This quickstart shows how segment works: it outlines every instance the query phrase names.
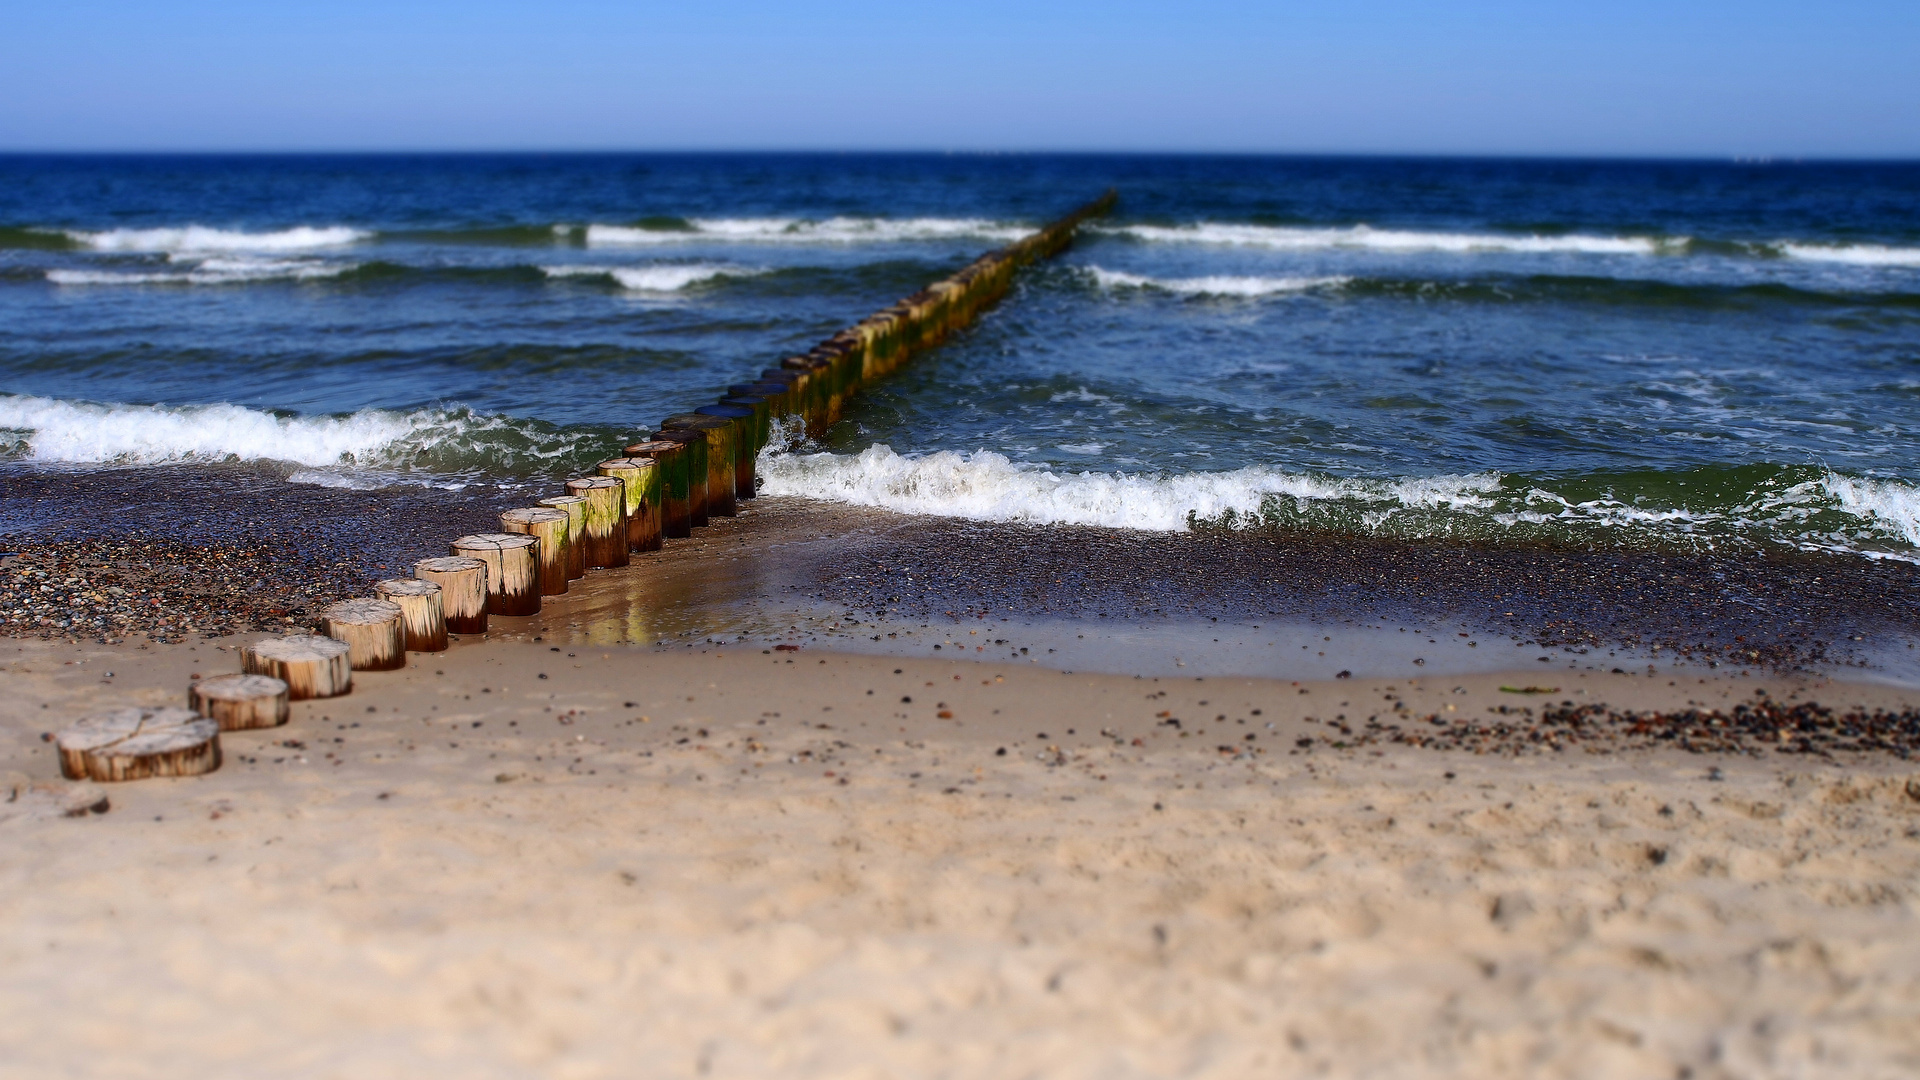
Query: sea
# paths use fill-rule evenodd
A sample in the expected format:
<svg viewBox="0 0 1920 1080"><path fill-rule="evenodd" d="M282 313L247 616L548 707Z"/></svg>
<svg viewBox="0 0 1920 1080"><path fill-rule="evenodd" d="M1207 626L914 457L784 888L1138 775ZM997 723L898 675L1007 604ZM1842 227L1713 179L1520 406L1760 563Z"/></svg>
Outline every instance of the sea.
<svg viewBox="0 0 1920 1080"><path fill-rule="evenodd" d="M153 470L192 464L259 470L300 486L467 489L575 476L636 435L1113 187L1120 203L1058 259L1032 269L979 323L862 392L824 438L770 447L759 466L765 492L971 520L1172 532L1209 529L1728 552L1802 551L1920 562L1920 163L1147 155L739 153L300 156L0 156L0 467L36 470Z"/></svg>

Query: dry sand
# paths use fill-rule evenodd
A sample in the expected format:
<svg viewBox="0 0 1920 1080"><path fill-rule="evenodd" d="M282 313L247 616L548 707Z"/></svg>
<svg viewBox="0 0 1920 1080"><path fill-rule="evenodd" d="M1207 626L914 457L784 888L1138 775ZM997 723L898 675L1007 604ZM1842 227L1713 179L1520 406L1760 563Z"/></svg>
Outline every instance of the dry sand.
<svg viewBox="0 0 1920 1080"><path fill-rule="evenodd" d="M353 696L297 705L287 728L224 735L226 763L216 775L63 793L43 731L96 705L175 700L191 675L233 671L232 640L147 648L10 642L1 647L0 770L13 776L0 820L0 1076L448 1077L1907 1076L1920 1072L1920 944L1913 906L1920 851L1920 771L1896 759L1547 751L1516 758L1393 746L1333 749L1328 717L1527 707L1498 688L1542 673L1314 683L1066 674L1032 665L790 652L555 645L522 640L468 641L399 672L357 675ZM1910 705L1917 695L1896 688L1739 678L1556 673L1565 698L1638 706L1810 694L1831 705ZM110 811L58 816L105 793Z"/></svg>

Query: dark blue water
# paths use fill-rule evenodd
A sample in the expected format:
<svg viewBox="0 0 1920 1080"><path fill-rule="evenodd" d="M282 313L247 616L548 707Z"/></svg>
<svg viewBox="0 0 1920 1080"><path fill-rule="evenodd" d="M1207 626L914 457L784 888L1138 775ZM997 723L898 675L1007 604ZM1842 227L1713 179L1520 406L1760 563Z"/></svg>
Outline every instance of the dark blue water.
<svg viewBox="0 0 1920 1080"><path fill-rule="evenodd" d="M133 467L183 460L252 460L315 484L463 483L582 469L617 439L699 401L1112 185L1122 207L1059 261L1032 274L981 325L867 394L825 442L767 463L771 490L973 517L1184 529L1191 518L1270 526L1631 544L1782 545L1915 558L1920 538L1920 165L1065 156L587 155L573 156L0 158L0 392L0 455L45 465Z"/></svg>

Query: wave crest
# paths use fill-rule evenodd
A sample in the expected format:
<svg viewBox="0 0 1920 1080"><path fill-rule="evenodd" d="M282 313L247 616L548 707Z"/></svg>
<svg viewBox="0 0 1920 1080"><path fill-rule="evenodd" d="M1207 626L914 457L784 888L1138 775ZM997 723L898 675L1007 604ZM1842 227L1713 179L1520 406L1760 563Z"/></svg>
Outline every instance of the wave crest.
<svg viewBox="0 0 1920 1080"><path fill-rule="evenodd" d="M628 246L674 244L692 242L722 242L772 244L835 244L890 243L967 238L1008 242L1024 237L1029 230L1026 226L982 219L834 217L822 220L795 218L746 218L690 219L671 228L593 224L584 230L587 246Z"/></svg>
<svg viewBox="0 0 1920 1080"><path fill-rule="evenodd" d="M1252 247L1292 251L1353 250L1392 253L1501 253L1546 254L1567 253L1646 256L1684 249L1686 240L1628 236L1558 235L1517 235L1486 233L1461 233L1379 229L1364 225L1345 227L1286 227L1204 222L1178 226L1130 225L1088 227L1093 231L1153 243L1176 243Z"/></svg>
<svg viewBox="0 0 1920 1080"><path fill-rule="evenodd" d="M1090 266L1088 270L1099 287L1110 289L1127 288L1163 291L1182 296L1254 297L1299 293L1322 288L1333 289L1347 284L1353 279L1344 276L1294 277L1218 276L1172 279L1160 279Z"/></svg>
<svg viewBox="0 0 1920 1080"><path fill-rule="evenodd" d="M373 233L344 226L319 227L303 226L268 232L246 232L191 225L180 227L137 229L119 229L96 232L69 231L68 235L77 242L94 250L112 252L282 252L345 246L368 239Z"/></svg>
<svg viewBox="0 0 1920 1080"><path fill-rule="evenodd" d="M643 292L677 292L694 285L722 278L751 276L759 271L719 264L689 264L634 267L622 267L591 265L541 266L543 273L552 278L582 277L587 278L600 277L609 278L627 290Z"/></svg>

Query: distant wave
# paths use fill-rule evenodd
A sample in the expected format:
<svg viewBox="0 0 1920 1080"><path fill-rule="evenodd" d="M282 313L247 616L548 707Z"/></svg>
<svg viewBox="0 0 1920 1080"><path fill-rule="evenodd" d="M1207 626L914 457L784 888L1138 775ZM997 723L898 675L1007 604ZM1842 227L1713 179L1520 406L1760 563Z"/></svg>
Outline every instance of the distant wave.
<svg viewBox="0 0 1920 1080"><path fill-rule="evenodd" d="M1256 465L1225 472L1164 473L1076 472L1020 463L992 451L904 456L881 443L858 454L763 452L758 468L766 494L799 496L911 513L978 520L1178 532L1203 527L1235 529L1300 528L1389 536L1639 542L1703 545L1767 543L1920 562L1920 486L1896 479L1847 477L1810 468L1748 467L1698 477L1697 490L1714 493L1699 505L1667 505L1631 494L1634 478L1625 475L1546 482L1494 473L1379 479L1337 478Z"/></svg>
<svg viewBox="0 0 1920 1080"><path fill-rule="evenodd" d="M1519 253L1572 253L1645 256L1681 250L1686 240L1628 236L1549 235L1437 232L1379 229L1364 225L1345 227L1287 227L1223 223L1200 223L1178 226L1132 225L1094 227L1097 232L1148 242L1218 245L1295 251L1358 250L1382 252Z"/></svg>
<svg viewBox="0 0 1920 1080"><path fill-rule="evenodd" d="M979 219L834 217L822 220L795 218L754 218L674 219L672 226L594 224L587 226L584 236L588 246L656 245L695 242L723 242L773 244L841 244L886 243L967 238L993 242L1007 242L1022 237L1032 230L1028 226Z"/></svg>
<svg viewBox="0 0 1920 1080"><path fill-rule="evenodd" d="M1255 297L1305 292L1313 289L1334 288L1347 284L1353 279L1343 276L1297 277L1207 276L1193 278L1161 279L1090 266L1088 270L1100 287L1111 289L1124 288L1157 290L1185 296Z"/></svg>
<svg viewBox="0 0 1920 1080"><path fill-rule="evenodd" d="M589 265L542 266L541 270L551 278L596 277L609 278L628 290L646 292L675 292L693 285L721 278L752 276L760 271L719 264L671 264L636 267Z"/></svg>
<svg viewBox="0 0 1920 1080"><path fill-rule="evenodd" d="M175 254L168 262L181 265L180 269L153 270L55 269L46 271L46 280L59 285L128 285L161 284L219 285L275 280L302 280L334 277L356 270L356 264L297 259L266 259L241 256L187 259Z"/></svg>
<svg viewBox="0 0 1920 1080"><path fill-rule="evenodd" d="M1867 266L1920 267L1920 248L1873 245L1839 245L1781 242L1775 245L1782 254L1796 259Z"/></svg>
<svg viewBox="0 0 1920 1080"><path fill-rule="evenodd" d="M520 475L554 469L579 468L603 457L612 433L581 429L562 429L541 422L480 415L460 408L429 408L404 411L369 409L342 415L301 417L228 404L174 406L83 402L19 395L0 397L0 457L46 464L144 466L185 463L278 462L320 471L294 474L308 482L367 487L366 480L416 472L433 474L422 478L439 484L463 475Z"/></svg>
<svg viewBox="0 0 1920 1080"><path fill-rule="evenodd" d="M374 233L344 226L315 227L303 226L268 232L245 232L190 225L181 227L138 229L119 229L97 232L69 230L67 235L84 247L107 252L285 252L339 247L370 239Z"/></svg>

